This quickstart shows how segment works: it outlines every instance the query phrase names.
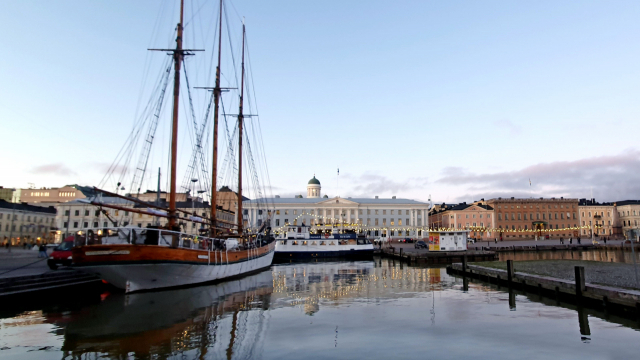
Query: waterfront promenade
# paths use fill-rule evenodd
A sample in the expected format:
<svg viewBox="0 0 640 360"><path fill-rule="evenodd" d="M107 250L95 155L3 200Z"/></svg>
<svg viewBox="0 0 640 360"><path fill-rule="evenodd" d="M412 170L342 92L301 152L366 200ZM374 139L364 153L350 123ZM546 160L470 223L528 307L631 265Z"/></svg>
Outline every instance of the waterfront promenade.
<svg viewBox="0 0 640 360"><path fill-rule="evenodd" d="M9 253L5 247L0 250L0 278L4 278L24 276L38 275L53 271L48 268L46 258L38 258L38 250L26 250L20 247L13 247ZM49 254L51 251L49 248Z"/></svg>

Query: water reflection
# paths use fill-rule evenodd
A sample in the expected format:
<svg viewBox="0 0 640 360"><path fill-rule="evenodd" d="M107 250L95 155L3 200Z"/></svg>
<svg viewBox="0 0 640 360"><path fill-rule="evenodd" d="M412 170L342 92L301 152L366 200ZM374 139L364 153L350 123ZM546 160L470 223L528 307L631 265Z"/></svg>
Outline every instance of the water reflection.
<svg viewBox="0 0 640 360"><path fill-rule="evenodd" d="M61 348L65 355L74 357L86 353L99 353L115 359L132 355L137 358L146 358L150 356L186 353L197 353L202 356L212 353L228 353L230 358L236 352L250 357L255 351L255 342L247 340L264 336L265 324L260 318L260 312L269 308L270 296L273 290L272 274L268 271L241 279L210 286L126 295L120 294L109 296L102 303L89 307L62 319L55 314L46 314L46 319L64 328L64 342ZM260 310L253 314L253 309Z"/></svg>
<svg viewBox="0 0 640 360"><path fill-rule="evenodd" d="M474 358L511 359L515 353L524 358L581 358L626 357L636 351L624 345L638 339L633 321L620 319L533 294L448 275L443 268L414 267L385 260L366 262L346 262L278 265L268 271L241 279L216 285L130 295L109 294L102 301L59 312L49 309L26 312L0 320L0 350L0 356L30 358L80 359L89 358L138 358L231 359L410 358L424 357L427 352L435 358L469 357Z"/></svg>
<svg viewBox="0 0 640 360"><path fill-rule="evenodd" d="M517 261L536 260L575 260L596 261L611 262L626 263L633 264L633 255L628 247L626 251L620 250L597 249L585 250L554 250L519 252L499 252L499 261L513 260ZM640 262L640 252L636 252L636 262Z"/></svg>

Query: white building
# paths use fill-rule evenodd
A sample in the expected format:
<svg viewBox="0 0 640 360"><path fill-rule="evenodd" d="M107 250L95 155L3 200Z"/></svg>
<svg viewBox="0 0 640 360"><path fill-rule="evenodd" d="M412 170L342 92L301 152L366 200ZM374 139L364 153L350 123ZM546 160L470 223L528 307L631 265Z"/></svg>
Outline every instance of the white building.
<svg viewBox="0 0 640 360"><path fill-rule="evenodd" d="M55 225L56 209L52 207L35 206L22 203L10 203L0 199L0 241L3 245L10 240L13 245L21 245L26 242L31 244L38 243L42 240L49 242L53 240L53 235L56 229Z"/></svg>
<svg viewBox="0 0 640 360"><path fill-rule="evenodd" d="M243 213L245 224L251 229L256 229L262 226L263 222L269 220L272 231L278 233L287 224L300 225L304 224L311 226L311 231L315 232L338 227L364 232L368 237L373 238L381 236L398 237L423 237L422 231L428 229L428 214L429 204L409 199L387 198L346 198L321 196L321 184L314 176L307 184L307 197L283 198L278 197L272 198L243 201Z"/></svg>
<svg viewBox="0 0 640 360"><path fill-rule="evenodd" d="M91 230L95 231L106 228L133 226L144 228L150 225L157 225L166 226L167 218L138 213L135 210L145 210L145 207L124 199L112 197L103 197L98 200L103 203L133 210L131 211L108 208L104 207L102 211L96 206L81 200L77 200L56 204L57 212L56 223L60 232L57 236L61 239L66 235ZM210 206L208 202L194 201L176 201L177 209L196 213L206 219L210 214ZM217 215L220 227L225 228L235 221L234 213L218 208ZM198 223L179 220L183 231L190 234L197 235L202 225ZM167 204L162 202L163 207Z"/></svg>

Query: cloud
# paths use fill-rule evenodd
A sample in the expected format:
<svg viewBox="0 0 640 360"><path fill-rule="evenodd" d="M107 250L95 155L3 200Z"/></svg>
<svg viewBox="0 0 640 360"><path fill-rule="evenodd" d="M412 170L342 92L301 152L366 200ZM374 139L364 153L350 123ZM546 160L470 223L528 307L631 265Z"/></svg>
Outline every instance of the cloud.
<svg viewBox="0 0 640 360"><path fill-rule="evenodd" d="M561 196L575 198L589 198L592 189L595 198L600 201L613 201L640 198L640 150L627 150L621 155L595 157L572 161L561 161L536 164L516 171L485 174L471 173L462 168L445 168L436 183L445 184L464 189L462 194L455 198L463 201L482 198L503 197L517 196L522 197ZM528 185L531 178L532 186Z"/></svg>
<svg viewBox="0 0 640 360"><path fill-rule="evenodd" d="M128 166L103 162L94 162L89 165L97 169L100 173L102 175L109 173L119 175L125 172L129 172L131 170ZM146 170L149 171L149 169Z"/></svg>
<svg viewBox="0 0 640 360"><path fill-rule="evenodd" d="M65 164L58 163L51 164L41 165L34 168L29 172L42 175L49 175L66 176L77 175L77 173L64 165Z"/></svg>
<svg viewBox="0 0 640 360"><path fill-rule="evenodd" d="M500 119L502 120L497 120L493 122L496 126L500 128L505 129L511 134L514 135L518 135L522 132L522 128L521 126L516 124L509 120L505 119Z"/></svg>
<svg viewBox="0 0 640 360"><path fill-rule="evenodd" d="M412 190L423 188L428 182L428 178L422 177L409 178L401 182L395 181L385 176L376 174L366 173L359 176L353 176L347 175L343 177L347 180L349 190L347 192L352 193L356 197L369 197L373 195L381 195L385 194L390 195L395 195L401 193L406 193Z"/></svg>

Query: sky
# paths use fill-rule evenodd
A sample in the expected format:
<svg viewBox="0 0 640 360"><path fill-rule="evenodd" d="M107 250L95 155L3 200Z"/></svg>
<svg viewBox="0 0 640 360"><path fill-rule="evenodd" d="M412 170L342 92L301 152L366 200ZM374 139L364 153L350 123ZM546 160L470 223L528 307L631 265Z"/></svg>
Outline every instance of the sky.
<svg viewBox="0 0 640 360"><path fill-rule="evenodd" d="M237 40L243 15L246 23L252 85L261 130L272 195L289 196L306 193L306 182L314 175L321 181L323 195L349 197L397 196L416 200L453 203L500 196L597 198L600 202L640 198L640 148L637 144L640 108L640 41L640 1L343 1L225 0L232 36ZM170 47L177 18L177 1L4 1L0 5L0 26L4 56L0 57L0 185L7 187L55 187L67 184L99 185L139 116L166 56L146 49ZM185 46L209 48L215 26L215 1L186 0ZM204 65L213 55L208 49L185 62L193 71L192 86L212 86L210 69ZM180 132L180 171L188 160L188 130ZM159 125L158 142L169 143L168 119ZM154 149L151 164L166 164L166 154ZM233 85L231 67L223 67L223 85ZM198 113L202 114L203 92L194 96Z"/></svg>

